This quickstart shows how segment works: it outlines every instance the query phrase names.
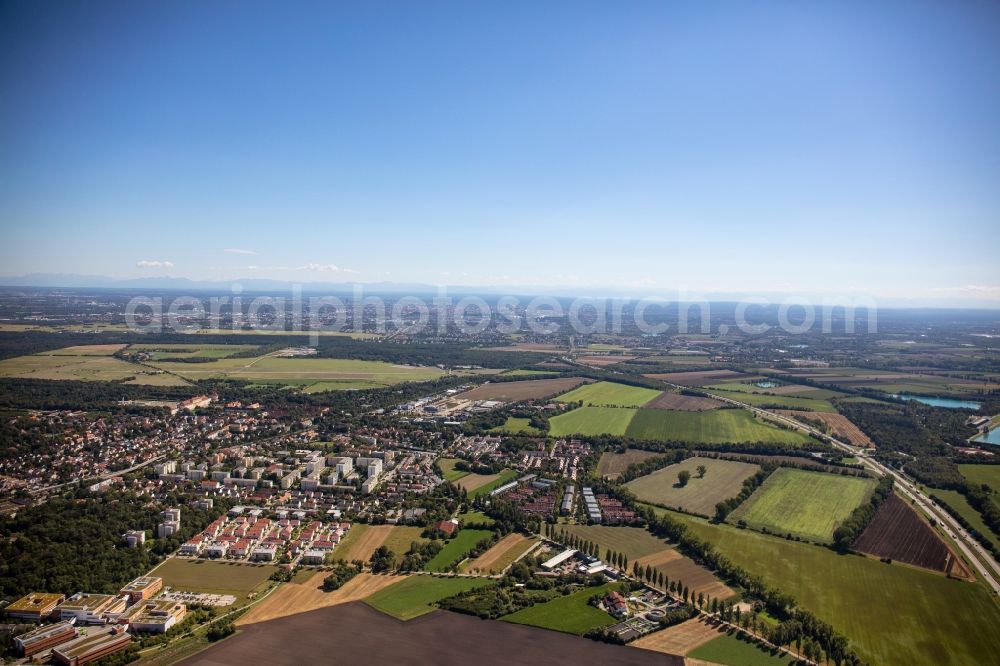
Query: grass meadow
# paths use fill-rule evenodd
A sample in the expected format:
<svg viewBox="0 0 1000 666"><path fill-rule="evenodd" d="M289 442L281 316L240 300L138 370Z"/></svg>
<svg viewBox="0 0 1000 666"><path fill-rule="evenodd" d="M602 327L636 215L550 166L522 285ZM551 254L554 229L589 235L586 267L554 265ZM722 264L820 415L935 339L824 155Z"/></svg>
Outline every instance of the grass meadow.
<svg viewBox="0 0 1000 666"><path fill-rule="evenodd" d="M410 620L435 610L433 604L440 600L470 589L483 586L492 582L489 578L442 578L425 575L417 575L406 578L395 584L381 590L364 600L366 604L384 613L401 620Z"/></svg>
<svg viewBox="0 0 1000 666"><path fill-rule="evenodd" d="M640 407L651 401L663 392L658 390L604 381L584 385L558 396L555 400L559 402L572 402L581 401L586 406Z"/></svg>

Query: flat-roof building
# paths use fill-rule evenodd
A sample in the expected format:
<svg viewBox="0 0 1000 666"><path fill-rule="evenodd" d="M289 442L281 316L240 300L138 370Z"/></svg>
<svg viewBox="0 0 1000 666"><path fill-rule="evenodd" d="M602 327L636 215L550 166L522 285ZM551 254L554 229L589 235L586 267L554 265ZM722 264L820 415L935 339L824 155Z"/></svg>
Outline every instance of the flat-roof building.
<svg viewBox="0 0 1000 666"><path fill-rule="evenodd" d="M143 601L130 608L126 618L131 630L137 632L164 633L176 624L182 621L186 614L187 609L185 604L169 599L154 599Z"/></svg>
<svg viewBox="0 0 1000 666"><path fill-rule="evenodd" d="M129 604L135 604L142 600L151 598L163 588L163 581L161 577L143 576L134 580L120 590L120 594L128 595L129 600Z"/></svg>
<svg viewBox="0 0 1000 666"><path fill-rule="evenodd" d="M578 551L574 549L568 549L542 563L542 569L551 570L573 557Z"/></svg>
<svg viewBox="0 0 1000 666"><path fill-rule="evenodd" d="M27 657L73 639L77 636L77 629L68 622L60 622L56 624L42 626L14 638L14 645L21 656Z"/></svg>
<svg viewBox="0 0 1000 666"><path fill-rule="evenodd" d="M58 606L59 618L64 621L74 620L79 624L103 624L110 618L117 617L128 605L128 597L124 595L120 596L100 594L77 593Z"/></svg>
<svg viewBox="0 0 1000 666"><path fill-rule="evenodd" d="M65 601L65 595L53 593L40 593L32 592L16 600L6 607L5 612L8 617L25 620L38 621L50 617L59 605Z"/></svg>
<svg viewBox="0 0 1000 666"><path fill-rule="evenodd" d="M79 637L69 642L54 648L52 652L55 662L67 666L80 666L97 660L114 653L122 651L128 648L132 637L120 625L109 629L91 632L87 635Z"/></svg>

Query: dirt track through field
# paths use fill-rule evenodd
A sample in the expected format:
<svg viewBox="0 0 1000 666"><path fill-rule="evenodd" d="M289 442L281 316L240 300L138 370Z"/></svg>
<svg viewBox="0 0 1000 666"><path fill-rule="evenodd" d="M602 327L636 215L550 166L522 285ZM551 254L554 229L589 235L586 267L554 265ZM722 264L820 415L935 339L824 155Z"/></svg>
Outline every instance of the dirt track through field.
<svg viewBox="0 0 1000 666"><path fill-rule="evenodd" d="M722 635L719 631L718 626L708 623L702 618L694 618L677 625L668 628L642 637L629 644L629 647L637 648L675 655L685 655L706 643Z"/></svg>
<svg viewBox="0 0 1000 666"><path fill-rule="evenodd" d="M240 626L262 622L335 605L361 600L386 587L401 581L408 576L375 575L367 573L358 574L339 589L331 592L322 591L322 584L327 572L318 571L314 576L302 583L286 583L263 601L237 620L236 624Z"/></svg>
<svg viewBox="0 0 1000 666"><path fill-rule="evenodd" d="M502 559L511 551L526 548L522 545L529 540L521 534L512 533L506 536L496 544L476 559L471 562L467 568L468 572L490 572L496 563Z"/></svg>

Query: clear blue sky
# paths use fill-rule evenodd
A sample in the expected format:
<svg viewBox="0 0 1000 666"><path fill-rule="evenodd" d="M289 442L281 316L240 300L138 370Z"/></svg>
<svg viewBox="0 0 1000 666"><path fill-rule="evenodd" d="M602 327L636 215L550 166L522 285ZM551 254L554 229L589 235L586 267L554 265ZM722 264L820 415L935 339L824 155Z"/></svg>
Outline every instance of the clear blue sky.
<svg viewBox="0 0 1000 666"><path fill-rule="evenodd" d="M995 2L401 2L102 1L98 2L0 2L0 275L57 272L128 277L162 275L227 279L257 276L306 281L381 280L460 284L621 286L641 294L686 286L699 292L772 290L806 294L859 291L922 302L973 298L1000 304L1000 5Z"/></svg>

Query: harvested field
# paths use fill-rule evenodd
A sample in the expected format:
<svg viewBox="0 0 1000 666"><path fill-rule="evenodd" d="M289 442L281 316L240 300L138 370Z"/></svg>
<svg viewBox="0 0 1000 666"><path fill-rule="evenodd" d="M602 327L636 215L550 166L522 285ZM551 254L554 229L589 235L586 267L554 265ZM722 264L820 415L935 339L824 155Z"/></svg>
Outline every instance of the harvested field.
<svg viewBox="0 0 1000 666"><path fill-rule="evenodd" d="M695 396L689 396L671 392L665 392L644 406L647 408L683 411L703 411L719 408L723 403L714 399Z"/></svg>
<svg viewBox="0 0 1000 666"><path fill-rule="evenodd" d="M337 590L330 592L323 591L322 584L327 572L318 571L303 583L286 583L263 601L237 620L236 625L245 625L267 621L331 606L361 600L384 588L402 580L405 576L374 575L369 573L360 573Z"/></svg>
<svg viewBox="0 0 1000 666"><path fill-rule="evenodd" d="M694 594L702 593L713 598L726 599L734 595L733 591L721 581L710 571L674 549L670 548L637 560L641 567L651 566L654 571L663 573L669 580L683 583Z"/></svg>
<svg viewBox="0 0 1000 666"><path fill-rule="evenodd" d="M498 573L502 571L536 543L537 539L530 539L520 534L510 533L479 557L472 561L465 567L464 571L470 573Z"/></svg>
<svg viewBox="0 0 1000 666"><path fill-rule="evenodd" d="M970 578L970 573L962 560L956 556L922 517L916 513L906 501L894 494L881 504L872 521L853 546L861 552L953 575L962 578Z"/></svg>
<svg viewBox="0 0 1000 666"><path fill-rule="evenodd" d="M633 417L638 410L631 408L584 406L551 418L549 435L553 437L560 437L572 435L600 435L604 434L621 436L625 434Z"/></svg>
<svg viewBox="0 0 1000 666"><path fill-rule="evenodd" d="M438 666L511 666L511 646L516 646L516 660L521 663L560 664L600 663L604 666L682 666L682 659L600 643L574 636L511 623L485 622L475 617L437 611L411 622L400 622L361 603L350 603L242 627L239 633L182 662L186 666L243 666L260 663L262 654L272 666L296 666L329 662L334 654L339 664L434 664ZM289 640L297 635L309 640Z"/></svg>
<svg viewBox="0 0 1000 666"><path fill-rule="evenodd" d="M653 633L649 634L629 643L629 647L639 648L672 655L685 655L689 652L721 635L718 625L709 622L703 617L698 617Z"/></svg>
<svg viewBox="0 0 1000 666"><path fill-rule="evenodd" d="M633 360L636 357L627 355L589 355L587 356L581 356L576 359L579 363L595 367L604 367Z"/></svg>
<svg viewBox="0 0 1000 666"><path fill-rule="evenodd" d="M844 415L826 412L806 412L794 410L776 410L780 414L801 420L818 421L829 427L837 437L847 440L856 446L875 448L874 444L864 432Z"/></svg>
<svg viewBox="0 0 1000 666"><path fill-rule="evenodd" d="M564 378L487 383L470 390L454 396L456 400L495 400L509 402L546 398L572 389L589 380L578 377L564 377Z"/></svg>
<svg viewBox="0 0 1000 666"><path fill-rule="evenodd" d="M128 346L123 343L121 344L104 344L82 345L73 346L46 352L40 352L39 355L70 356L110 356Z"/></svg>
<svg viewBox="0 0 1000 666"><path fill-rule="evenodd" d="M36 379L58 381L70 380L81 381L127 381L127 383L157 385L187 385L183 379L122 360L110 355L89 353L71 354L72 347L39 354L10 358L0 361L0 376L21 379Z"/></svg>
<svg viewBox="0 0 1000 666"><path fill-rule="evenodd" d="M678 441L702 444L754 443L759 442L768 443L803 444L815 441L805 434L798 431L782 429L754 416L750 411L741 409L722 409L697 412L656 409L639 409L629 423L624 434L628 437L638 440L657 441ZM562 416L551 419L554 424Z"/></svg>
<svg viewBox="0 0 1000 666"><path fill-rule="evenodd" d="M457 480L454 484L472 494L476 491L480 491L477 495L486 492L499 485L505 480L515 478L517 473L511 470L506 470L498 474L486 475L471 473Z"/></svg>
<svg viewBox="0 0 1000 666"><path fill-rule="evenodd" d="M730 380L734 380L748 378L746 374L730 370L708 370L706 371L699 371L664 373L647 374L646 377L665 381L676 384L695 387Z"/></svg>
<svg viewBox="0 0 1000 666"><path fill-rule="evenodd" d="M382 525L374 526L354 524L348 534L348 538L355 537L349 541L345 539L344 543L334 550L334 558L349 561L359 559L367 562L375 551L386 539L394 527L390 525ZM363 531L355 536L354 531L360 527L364 527Z"/></svg>
<svg viewBox="0 0 1000 666"><path fill-rule="evenodd" d="M525 352L555 352L568 350L566 346L548 343L517 343L507 346L482 348L487 351L502 351Z"/></svg>
<svg viewBox="0 0 1000 666"><path fill-rule="evenodd" d="M694 457L656 471L628 482L626 486L639 500L685 511L708 517L714 515L716 503L739 495L744 481L758 471L757 465L727 460ZM679 471L688 471L691 476L687 484L681 488L678 484ZM704 478L699 478L698 466L705 466L707 471Z"/></svg>
<svg viewBox="0 0 1000 666"><path fill-rule="evenodd" d="M597 467L597 474L603 478L610 478L615 479L626 469L631 465L662 454L655 452L636 449L628 449L623 453L611 453L609 452L602 454Z"/></svg>

